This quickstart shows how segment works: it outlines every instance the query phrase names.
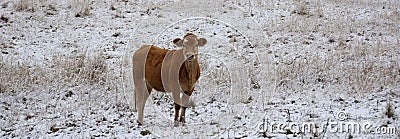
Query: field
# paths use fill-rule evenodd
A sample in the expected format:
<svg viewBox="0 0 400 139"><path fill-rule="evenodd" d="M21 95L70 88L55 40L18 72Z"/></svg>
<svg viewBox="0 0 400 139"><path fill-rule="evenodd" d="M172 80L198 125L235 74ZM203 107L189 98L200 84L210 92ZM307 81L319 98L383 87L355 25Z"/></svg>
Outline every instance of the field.
<svg viewBox="0 0 400 139"><path fill-rule="evenodd" d="M102 1L86 0L0 0L0 138L400 138L400 1L394 0L373 1L333 0L329 1L315 0L264 0L185 1L159 0L152 1L132 0L106 0ZM190 106L186 113L186 123L174 128L172 95L153 91L146 105L144 113L144 125L138 126L134 103L132 71L132 53L141 46L150 44L169 49L180 49L173 46L171 41L176 38L180 38L189 31L208 40L207 45L199 48L199 63L201 67L201 76L191 97Z"/></svg>

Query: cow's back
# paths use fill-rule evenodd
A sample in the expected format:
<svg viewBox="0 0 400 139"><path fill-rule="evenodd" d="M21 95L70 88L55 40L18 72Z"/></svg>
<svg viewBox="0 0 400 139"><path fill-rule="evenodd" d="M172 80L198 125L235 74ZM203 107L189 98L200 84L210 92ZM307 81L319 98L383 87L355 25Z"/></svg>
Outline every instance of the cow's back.
<svg viewBox="0 0 400 139"><path fill-rule="evenodd" d="M163 86L161 78L161 72L162 64L166 54L169 52L174 52L169 50L160 48L155 46L151 46L149 50L147 55L145 69L146 69L145 78L147 83L153 88L158 91L165 92L164 86Z"/></svg>

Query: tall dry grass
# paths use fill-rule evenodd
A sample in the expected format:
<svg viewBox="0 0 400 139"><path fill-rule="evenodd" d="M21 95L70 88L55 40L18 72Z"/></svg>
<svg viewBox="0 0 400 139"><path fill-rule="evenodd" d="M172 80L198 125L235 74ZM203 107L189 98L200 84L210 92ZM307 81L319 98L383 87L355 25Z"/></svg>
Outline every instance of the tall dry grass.
<svg viewBox="0 0 400 139"><path fill-rule="evenodd" d="M367 46L353 46L352 48L336 50L336 51L324 57L316 55L306 55L292 60L288 63L280 63L275 66L276 74L279 88L283 91L288 89L293 90L311 89L315 85L319 84L330 85L337 88L349 88L350 92L348 93L363 93L382 90L386 87L395 87L400 85L400 66L398 61L382 59L383 58L378 56L380 47L375 47L371 49L366 49ZM386 46L386 49L397 49L396 46Z"/></svg>
<svg viewBox="0 0 400 139"><path fill-rule="evenodd" d="M35 64L35 61L27 59L20 59L10 56L2 55L0 58L0 69L2 74L0 74L0 92L5 93L7 92L12 93L23 91L32 91L48 89L48 87L62 89L60 88L72 87L80 85L104 85L107 81L108 67L106 61L106 57L99 52L89 54L84 52L76 55L70 55L54 54L48 64Z"/></svg>
<svg viewBox="0 0 400 139"><path fill-rule="evenodd" d="M311 0L301 1L297 0L291 1L285 1L287 4L275 4L274 6L275 1L261 1L251 2L243 0L233 2L243 9L255 9L255 18L267 36L269 42L267 50L261 50L257 53L262 57L263 70L260 76L266 77L261 80L263 89L270 89L279 92L313 90L319 87L334 89L351 93L362 93L379 91L396 87L400 85L400 55L398 30L394 22L400 18L398 9L400 2L394 1L357 1L339 0L331 1ZM270 11L280 11L280 13L275 13ZM265 17L258 20L257 17Z"/></svg>

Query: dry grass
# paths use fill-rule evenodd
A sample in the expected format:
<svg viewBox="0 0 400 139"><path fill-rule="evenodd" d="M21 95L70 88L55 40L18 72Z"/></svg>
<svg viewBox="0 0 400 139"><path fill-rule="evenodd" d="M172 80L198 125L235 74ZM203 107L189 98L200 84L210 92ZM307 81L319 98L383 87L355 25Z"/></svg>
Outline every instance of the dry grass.
<svg viewBox="0 0 400 139"><path fill-rule="evenodd" d="M297 90L308 89L313 85L319 84L330 85L334 85L331 87L345 88L349 88L350 93L363 93L367 92L378 91L387 87L395 87L400 85L400 66L398 62L394 61L384 61L377 55L386 55L384 54L380 54L379 49L383 49L381 47L354 46L351 48L341 49L331 53L326 56L311 55L305 55L294 59L288 60L288 62L276 64L276 73L279 86L281 90L293 89ZM391 50L389 49L395 50L397 46L386 46L386 49Z"/></svg>
<svg viewBox="0 0 400 139"><path fill-rule="evenodd" d="M57 10L54 6L55 2L54 1L44 0L37 0L39 1L33 0L17 0L10 3L14 4L13 5L15 10L20 12L23 11L27 11L34 12L38 10L43 10L47 11L50 10L57 11ZM77 17L81 17L90 16L91 14L90 10L92 9L91 5L92 1L88 0L69 0L68 3L69 3L68 8L73 10L74 16ZM4 7L8 6L8 2L3 4L5 4L6 5L2 7ZM48 11L48 14L55 14L53 13L49 13ZM48 9L43 9L46 8Z"/></svg>
<svg viewBox="0 0 400 139"><path fill-rule="evenodd" d="M106 76L102 74L107 73L107 65L105 57L100 53L95 54L91 55L86 55L86 52L82 53L75 56L61 56L59 55L54 57L53 66L54 68L59 70L59 76L66 82L73 82L77 84L84 83L94 84L97 83L104 83L106 80Z"/></svg>
<svg viewBox="0 0 400 139"><path fill-rule="evenodd" d="M41 86L46 82L48 77L45 77L46 73L42 68L34 67L29 65L30 61L25 61L19 62L21 61L15 62L18 60L14 59L4 59L2 56L0 59L1 60L0 65L1 72L0 76L1 92L3 93L8 92L15 93L16 91L25 90L31 90L38 89L33 87L37 86Z"/></svg>
<svg viewBox="0 0 400 139"><path fill-rule="evenodd" d="M297 0L293 1L295 2L295 10L292 12L300 15L309 15L310 13L308 5L309 5L309 2Z"/></svg>
<svg viewBox="0 0 400 139"><path fill-rule="evenodd" d="M70 7L73 8L76 14L75 13L75 17L81 17L90 16L91 14L90 10L92 9L91 5L91 1L89 0L73 0L69 2L71 3Z"/></svg>
<svg viewBox="0 0 400 139"><path fill-rule="evenodd" d="M10 92L12 93L20 91L33 91L47 89L46 87L52 87L61 88L77 86L82 84L95 85L99 84L101 85L107 82L107 74L108 70L105 57L100 53L95 53L91 55L87 55L84 51L84 53L73 56L53 55L53 59L48 66L38 65L32 65L32 63L37 63L26 59L19 62L14 62L19 60L13 58L1 57L0 60L0 68L2 73L0 76L0 93Z"/></svg>
<svg viewBox="0 0 400 139"><path fill-rule="evenodd" d="M294 3L291 6L281 7L285 5L268 5L269 9L288 9L289 15L285 14L269 15L271 19L263 21L260 24L264 26L272 47L268 49L273 52L263 51L258 52L261 55L271 55L273 58L264 58L263 61L266 79L262 81L264 85L268 85L267 89L276 88L276 92L299 91L306 89L316 89L316 87L323 87L333 89L340 89L349 93L362 93L380 91L396 87L400 85L400 66L398 60L400 54L398 46L400 40L392 35L399 32L393 21L400 19L398 11L392 9L399 6L400 2L364 2L340 0L336 1L329 1L311 0L301 1L295 0L287 3ZM367 13L370 18L366 18L358 15ZM262 9L256 7L260 5L252 5L254 9ZM340 12L331 12L332 10Z"/></svg>
<svg viewBox="0 0 400 139"><path fill-rule="evenodd" d="M29 11L33 12L35 11L34 2L33 0L17 0L14 2L14 6L15 10L20 11Z"/></svg>
<svg viewBox="0 0 400 139"><path fill-rule="evenodd" d="M392 105L390 101L390 99L387 103L386 108L386 110L384 114L389 118L393 118L394 120L395 116L395 113Z"/></svg>

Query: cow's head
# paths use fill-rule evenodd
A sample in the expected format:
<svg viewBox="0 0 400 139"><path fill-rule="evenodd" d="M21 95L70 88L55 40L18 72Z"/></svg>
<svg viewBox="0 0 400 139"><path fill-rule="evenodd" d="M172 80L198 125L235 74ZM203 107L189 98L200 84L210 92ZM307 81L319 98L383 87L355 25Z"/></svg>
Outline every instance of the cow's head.
<svg viewBox="0 0 400 139"><path fill-rule="evenodd" d="M197 38L197 36L193 34L189 33L185 35L183 39L177 38L173 40L174 45L178 46L183 47L184 58L189 62L190 62L197 59L198 51L198 47L200 46L204 46L207 42L208 41L204 38Z"/></svg>

